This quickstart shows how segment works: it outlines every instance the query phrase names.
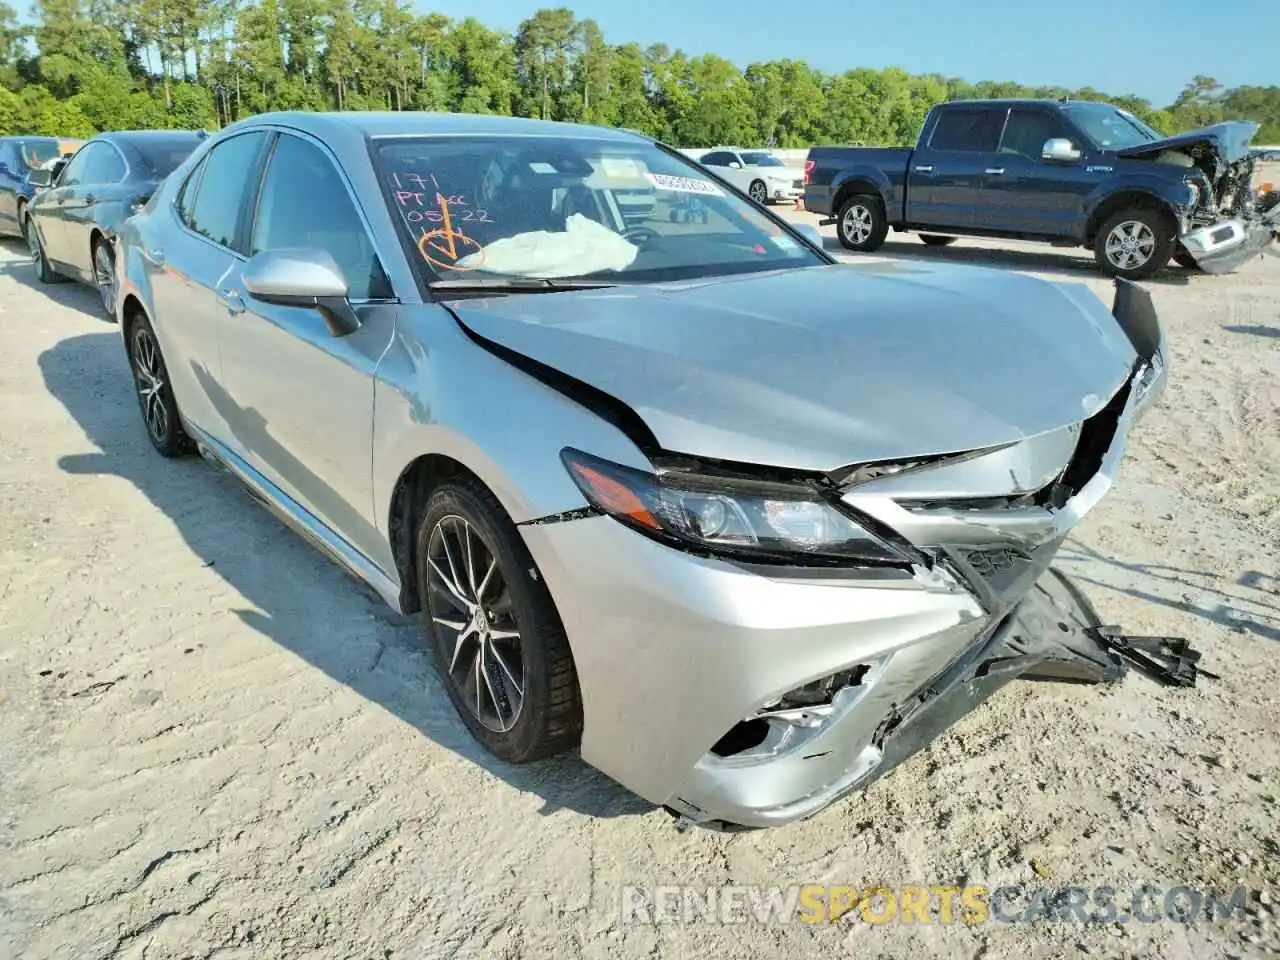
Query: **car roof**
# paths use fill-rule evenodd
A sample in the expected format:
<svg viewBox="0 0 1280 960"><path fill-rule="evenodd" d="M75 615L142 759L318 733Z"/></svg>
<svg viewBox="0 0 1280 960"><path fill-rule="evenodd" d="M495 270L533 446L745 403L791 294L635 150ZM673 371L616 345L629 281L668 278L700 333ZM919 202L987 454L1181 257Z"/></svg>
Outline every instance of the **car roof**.
<svg viewBox="0 0 1280 960"><path fill-rule="evenodd" d="M1111 106L1099 101L1053 98L972 98L946 101L938 106L958 104L978 106L1064 106L1080 104L1105 105Z"/></svg>
<svg viewBox="0 0 1280 960"><path fill-rule="evenodd" d="M234 128L268 125L288 126L313 135L322 140L332 135L342 137L354 131L368 138L414 136L466 135L483 136L536 136L627 141L646 140L642 135L626 130L599 126L490 115L431 112L307 112L292 111L261 114L235 124Z"/></svg>

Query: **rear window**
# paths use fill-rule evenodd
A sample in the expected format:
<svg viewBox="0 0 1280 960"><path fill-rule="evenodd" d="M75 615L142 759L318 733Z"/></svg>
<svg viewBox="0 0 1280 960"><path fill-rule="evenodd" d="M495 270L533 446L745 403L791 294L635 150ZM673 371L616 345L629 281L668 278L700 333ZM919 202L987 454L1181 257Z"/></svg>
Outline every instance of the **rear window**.
<svg viewBox="0 0 1280 960"><path fill-rule="evenodd" d="M163 179L185 160L200 143L200 138L194 134L134 141L130 144L141 158L149 173L153 179Z"/></svg>
<svg viewBox="0 0 1280 960"><path fill-rule="evenodd" d="M932 134L930 146L933 150L967 152L997 152L1006 112L1002 110L944 109L940 113Z"/></svg>

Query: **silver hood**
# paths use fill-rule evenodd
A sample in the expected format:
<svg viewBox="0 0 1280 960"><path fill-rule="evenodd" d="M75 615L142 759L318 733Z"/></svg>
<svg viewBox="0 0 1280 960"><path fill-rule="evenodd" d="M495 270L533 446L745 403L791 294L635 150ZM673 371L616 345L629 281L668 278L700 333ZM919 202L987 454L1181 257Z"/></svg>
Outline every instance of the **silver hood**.
<svg viewBox="0 0 1280 960"><path fill-rule="evenodd" d="M1016 441L1079 421L1098 410L1124 382L1137 354L1108 309L1083 285L1053 283L1017 274L953 265L875 264L825 266L670 284L623 286L593 291L519 295L449 303L460 322L478 336L605 392L638 413L664 450L716 459L811 471L830 471L849 464L971 450Z"/></svg>

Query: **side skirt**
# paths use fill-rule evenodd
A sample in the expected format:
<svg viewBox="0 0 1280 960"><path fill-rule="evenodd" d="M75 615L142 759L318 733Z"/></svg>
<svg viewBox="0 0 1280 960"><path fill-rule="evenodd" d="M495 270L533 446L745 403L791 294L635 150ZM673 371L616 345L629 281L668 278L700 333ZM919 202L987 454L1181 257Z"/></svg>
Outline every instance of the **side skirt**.
<svg viewBox="0 0 1280 960"><path fill-rule="evenodd" d="M219 441L188 422L183 425L195 441L202 457L235 476L253 497L314 547L336 562L350 574L372 588L394 610L400 614L400 585L379 567L326 524L295 501L269 479Z"/></svg>

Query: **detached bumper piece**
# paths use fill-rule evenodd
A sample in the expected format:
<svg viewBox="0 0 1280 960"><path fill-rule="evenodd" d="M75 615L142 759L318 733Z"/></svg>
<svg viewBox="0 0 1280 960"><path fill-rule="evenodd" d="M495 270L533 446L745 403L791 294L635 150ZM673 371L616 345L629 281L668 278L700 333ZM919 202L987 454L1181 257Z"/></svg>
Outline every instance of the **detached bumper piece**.
<svg viewBox="0 0 1280 960"><path fill-rule="evenodd" d="M1188 232L1179 238L1182 245L1195 259L1200 269L1209 274L1221 274L1231 272L1261 253L1276 240L1277 232L1280 228L1280 207L1274 207L1254 217L1227 220Z"/></svg>
<svg viewBox="0 0 1280 960"><path fill-rule="evenodd" d="M1217 675L1199 667L1200 652L1192 649L1185 638L1154 636L1140 636L1126 635L1116 626L1101 626L1092 630L1101 645L1117 653L1166 686L1194 687L1198 676L1214 679L1220 679Z"/></svg>

